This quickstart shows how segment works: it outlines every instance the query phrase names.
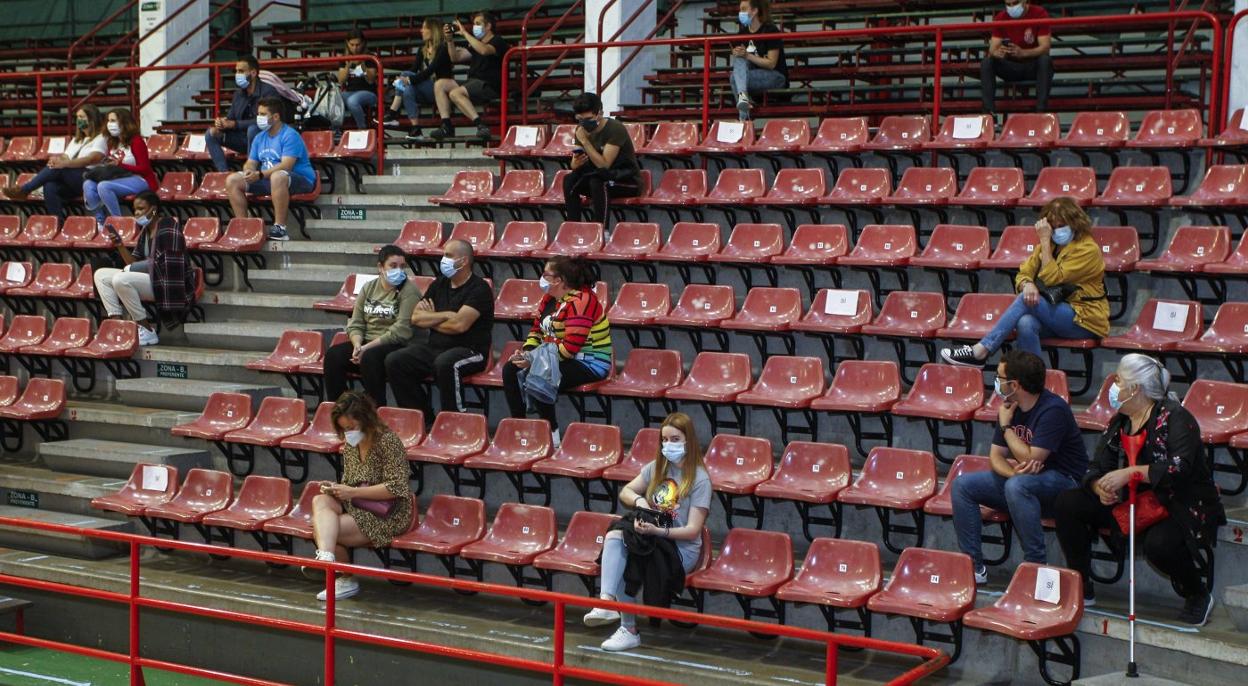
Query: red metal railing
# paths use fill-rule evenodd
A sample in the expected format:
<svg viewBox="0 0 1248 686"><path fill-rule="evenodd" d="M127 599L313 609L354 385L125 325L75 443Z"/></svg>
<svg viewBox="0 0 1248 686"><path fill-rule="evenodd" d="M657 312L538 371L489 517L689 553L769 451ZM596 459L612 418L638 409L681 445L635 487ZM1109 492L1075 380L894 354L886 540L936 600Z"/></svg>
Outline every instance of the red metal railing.
<svg viewBox="0 0 1248 686"><path fill-rule="evenodd" d="M67 652L129 665L131 685L142 685L144 667L253 686L285 686L279 682L227 673L145 657L141 654L140 611L146 608L324 637L324 686L335 686L336 647L339 640L417 652L551 676L552 684L560 686L568 679L620 685L669 686L663 682L566 665L565 619L568 607L587 609L597 607L739 631L763 633L826 644L825 683L837 684L837 660L839 647L866 649L919 658L923 661L887 683L898 685L910 684L943 668L950 660L944 652L933 648L705 614L606 601L585 597L338 563L329 563L284 555L178 541L11 518L0 518L0 526L75 535L125 544L129 549L129 592L118 592L0 574L2 584L126 605L129 612L129 650L126 654L0 631L0 641ZM333 571L424 586L546 602L553 606L553 656L548 662L337 628ZM273 618L146 597L141 594L141 550L148 546L272 563L313 567L325 571L327 598L323 624Z"/></svg>
<svg viewBox="0 0 1248 686"><path fill-rule="evenodd" d="M1211 131L1211 136L1221 132L1226 123L1230 113L1229 109L1230 93L1232 74L1231 66L1233 62L1235 38L1235 34L1239 24L1248 14L1248 10L1242 10L1234 15L1228 25L1226 33L1225 49L1223 60L1225 66L1222 83L1218 84L1218 89L1221 94L1221 108L1217 115L1218 127L1217 131Z"/></svg>
<svg viewBox="0 0 1248 686"><path fill-rule="evenodd" d="M602 74L602 65L604 50L596 50L597 67L596 71L597 93L601 94L634 60L644 47L638 45L623 59L612 74L604 81ZM671 4L668 11L657 21L654 28L648 32L644 40L650 40L669 25L683 5L683 0L675 0ZM646 0L631 16L622 23L618 29L606 42L613 43L631 26L644 10L654 1ZM610 0L603 8L598 20L598 35L601 42L604 29L604 20L607 9L614 5L617 0Z"/></svg>
<svg viewBox="0 0 1248 686"><path fill-rule="evenodd" d="M103 19L100 22L77 39L69 46L66 58L66 65L70 68L74 67L73 59L75 51L80 45L89 40L99 33L102 29L130 11L138 4L139 0L130 0L116 11Z"/></svg>
<svg viewBox="0 0 1248 686"><path fill-rule="evenodd" d="M1114 31L1129 27L1143 27L1168 24L1177 21L1207 22L1212 30L1212 72L1210 76L1208 114L1210 132L1213 136L1221 102L1219 85L1223 83L1223 32L1221 23L1215 15L1201 10L1145 14L1011 21L1012 27L1045 26L1055 30L1081 28ZM941 79L944 64L943 43L947 35L985 35L992 29L988 23L971 23L847 29L758 35L753 38L788 41L843 40L867 38L893 38L901 36L934 36L935 54L933 81L936 85L931 104L933 130L938 129L943 91ZM736 33L718 36L586 43L576 46L583 49L597 49L647 46L651 47L702 46L703 60L702 71L704 92L708 97L702 97L702 122L704 131L710 122L710 88L711 48L741 40ZM508 96L510 89L508 64L515 55L524 60L531 54L566 50L565 46L540 45L536 46L513 46L504 57L502 76L501 120L504 132L508 121ZM528 123L527 99L521 106L521 123Z"/></svg>

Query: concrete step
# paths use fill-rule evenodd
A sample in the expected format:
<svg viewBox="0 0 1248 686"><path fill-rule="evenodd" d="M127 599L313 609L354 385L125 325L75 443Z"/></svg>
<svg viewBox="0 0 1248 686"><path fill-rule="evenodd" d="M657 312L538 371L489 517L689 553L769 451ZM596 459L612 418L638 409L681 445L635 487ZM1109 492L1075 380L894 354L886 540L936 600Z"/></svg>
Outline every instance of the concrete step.
<svg viewBox="0 0 1248 686"><path fill-rule="evenodd" d="M128 479L136 463L166 464L177 467L181 474L195 467L212 467L209 452L199 447L187 447L177 448L165 446L93 439L73 439L65 441L43 443L39 447L39 456L45 465L60 472Z"/></svg>
<svg viewBox="0 0 1248 686"><path fill-rule="evenodd" d="M439 194L448 188L451 174L438 170L422 170L409 173L405 170L399 175L381 175L364 177L364 189L369 195L378 194L404 195L426 197Z"/></svg>
<svg viewBox="0 0 1248 686"><path fill-rule="evenodd" d="M261 352L177 346L158 346L144 349L149 351L139 363L143 378L184 378L202 381L259 385L279 384L280 377L244 368L246 363L263 356ZM290 328L305 328L297 325Z"/></svg>
<svg viewBox="0 0 1248 686"><path fill-rule="evenodd" d="M70 425L70 435L76 438L86 438L110 441L134 442L152 445L163 445L173 447L185 447L186 439L171 435L170 429L174 426L192 421L200 415L198 411L160 409L127 405L117 402L73 400L67 403L66 417Z"/></svg>
<svg viewBox="0 0 1248 686"><path fill-rule="evenodd" d="M357 273L374 271L340 265L309 264L283 269L252 270L250 279L258 292L271 293L294 293L318 296L318 300L327 299L335 295L348 275Z"/></svg>
<svg viewBox="0 0 1248 686"><path fill-rule="evenodd" d="M289 328L305 328L340 327L343 319L337 314L313 309L313 303L326 298L319 295L296 295L258 291L239 291L235 292L214 292L207 294L201 302L205 309L208 321L237 321L241 320L278 321L289 324ZM376 265L370 265L367 269L357 270L361 272L371 272Z"/></svg>
<svg viewBox="0 0 1248 686"><path fill-rule="evenodd" d="M41 531L0 524L0 545L24 550L89 559L101 559L114 556L125 551L126 546L78 535ZM112 531L134 533L134 522L120 521L57 511L0 505L0 517L58 524L102 531Z"/></svg>
<svg viewBox="0 0 1248 686"><path fill-rule="evenodd" d="M277 244L269 258L272 266L280 265L284 268L297 268L305 264L353 266L364 270L373 269L377 262L374 250L378 244L361 241L356 237L347 235L345 231L337 240L294 240ZM390 238L398 237L397 229Z"/></svg>
<svg viewBox="0 0 1248 686"><path fill-rule="evenodd" d="M310 219L307 223L307 230L313 241L356 241L374 246L390 243L399 236L403 225L407 219L423 219L444 222L444 233L448 233L455 222L459 221L463 218L457 211L432 207L412 208L401 217L389 218L372 211L367 212L367 219L362 221L339 220L335 211L328 211L323 219Z"/></svg>
<svg viewBox="0 0 1248 686"><path fill-rule="evenodd" d="M240 351L271 352L284 331L296 327L284 322L235 320L237 321L212 321L205 323L188 323L185 327L188 338L197 344L209 347Z"/></svg>
<svg viewBox="0 0 1248 686"><path fill-rule="evenodd" d="M1073 686L1188 686L1188 683L1150 676L1143 674L1133 678L1126 677L1124 673L1111 673L1094 677L1082 678L1071 682Z"/></svg>
<svg viewBox="0 0 1248 686"><path fill-rule="evenodd" d="M90 508L90 501L94 498L114 493L124 485L125 479L68 473L24 464L6 462L0 463L0 504L9 504L16 501L27 502L37 501L38 507L68 513L109 517Z"/></svg>
<svg viewBox="0 0 1248 686"><path fill-rule="evenodd" d="M129 406L165 409L198 413L202 411L208 397L215 392L243 393L252 397L254 407L265 397L283 394L283 389L277 384L245 384L183 379L157 378L142 378L117 381L117 388L122 403Z"/></svg>
<svg viewBox="0 0 1248 686"><path fill-rule="evenodd" d="M430 164L446 166L461 165L455 168L461 168L477 166L488 167L496 166L497 162L483 155L480 148L448 147L444 148L430 147L415 147L411 148L393 147L386 151L386 159L391 161L412 162L418 161L423 164Z"/></svg>

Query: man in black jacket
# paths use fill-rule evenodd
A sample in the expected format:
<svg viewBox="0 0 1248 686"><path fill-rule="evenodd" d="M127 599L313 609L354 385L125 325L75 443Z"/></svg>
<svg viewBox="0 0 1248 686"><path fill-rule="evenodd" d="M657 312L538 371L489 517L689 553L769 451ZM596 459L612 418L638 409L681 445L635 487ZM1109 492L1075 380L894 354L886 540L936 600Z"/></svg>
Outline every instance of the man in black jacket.
<svg viewBox="0 0 1248 686"><path fill-rule="evenodd" d="M217 117L205 134L205 147L210 156L217 171L224 172L230 170L226 160L224 147L246 156L252 140L259 131L256 122L257 107L261 99L279 96L274 89L261 81L259 74L260 66L258 60L250 55L243 55L235 65L235 83L237 89L226 117Z"/></svg>

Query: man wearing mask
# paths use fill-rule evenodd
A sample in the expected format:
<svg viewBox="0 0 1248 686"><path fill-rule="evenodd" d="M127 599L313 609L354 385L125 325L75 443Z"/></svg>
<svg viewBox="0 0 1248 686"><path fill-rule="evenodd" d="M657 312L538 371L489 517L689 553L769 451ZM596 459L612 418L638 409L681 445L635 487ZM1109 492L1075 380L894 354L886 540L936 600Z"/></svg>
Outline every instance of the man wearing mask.
<svg viewBox="0 0 1248 686"><path fill-rule="evenodd" d="M487 11L478 11L473 15L471 24L467 26L457 19L453 25L444 25L444 35L449 55L453 63L469 63L467 79L462 86L452 78L439 78L434 85L435 100L442 124L430 134L435 141L455 136L451 121L452 104L472 122L478 139L489 140L492 132L481 118L475 106L495 103L500 99L503 59L510 47L509 43L495 33L494 15ZM455 45L456 33L464 42L465 48Z"/></svg>
<svg viewBox="0 0 1248 686"><path fill-rule="evenodd" d="M428 341L415 341L404 348L391 353L386 357L386 371L396 402L400 407L421 410L428 425L435 416L431 401L424 389L424 380L432 375L437 386L442 411L464 411L462 396L462 380L467 376L483 371L489 358L494 315L492 290L483 278L473 272L474 256L471 244L460 239L446 242L439 266L440 275L417 304L411 316L412 328L429 330Z"/></svg>
<svg viewBox="0 0 1248 686"><path fill-rule="evenodd" d="M240 154L246 154L259 129L255 124L259 103L262 99L278 96L277 91L259 79L259 62L252 55L245 55L239 59L235 66L234 81L237 89L226 116L215 118L213 124L205 134L205 147L217 171L221 172L230 171L223 147Z"/></svg>
<svg viewBox="0 0 1248 686"><path fill-rule="evenodd" d="M261 131L252 142L247 160L242 171L228 177L226 187L234 217L248 217L247 195L271 196L274 213L274 224L268 228L268 239L282 241L289 240L286 222L291 195L309 194L315 187L317 176L310 162L307 149L299 133L282 122L283 102L279 97L265 98L259 103L256 125Z"/></svg>
<svg viewBox="0 0 1248 686"><path fill-rule="evenodd" d="M595 93L583 93L574 100L573 107L577 123L571 170L564 180L565 207L568 221L581 221L583 217L583 196L591 198L591 211L587 220L601 222L606 229L609 221L609 198L634 197L639 194L640 169L631 138L622 124L603 115L601 99Z"/></svg>
<svg viewBox="0 0 1248 686"><path fill-rule="evenodd" d="M1049 95L1053 74L1050 28L1046 25L1015 26L1017 21L1049 18L1047 11L1027 0L1004 0L1005 9L994 16L988 51L981 63L981 82L983 109L985 113L995 113L996 77L1008 82L1035 81L1036 111L1047 112Z"/></svg>
<svg viewBox="0 0 1248 686"><path fill-rule="evenodd" d="M1052 515L1052 504L1059 494L1077 485L1087 470L1089 458L1069 403L1045 388L1045 366L1040 356L1021 350L1012 350L1004 355L996 368L995 391L1002 401L998 413L998 422L989 456L992 470L961 475L952 486L953 521L960 549L972 558L977 583L987 583L987 570L983 560L981 506L1007 512L1022 546L1026 562L1046 564L1046 548L1041 518Z"/></svg>

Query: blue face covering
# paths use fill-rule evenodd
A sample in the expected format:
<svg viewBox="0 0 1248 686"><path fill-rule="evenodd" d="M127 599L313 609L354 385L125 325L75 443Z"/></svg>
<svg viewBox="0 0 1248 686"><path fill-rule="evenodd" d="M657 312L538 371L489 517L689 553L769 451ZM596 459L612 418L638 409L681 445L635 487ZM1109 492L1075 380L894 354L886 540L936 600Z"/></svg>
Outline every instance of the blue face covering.
<svg viewBox="0 0 1248 686"><path fill-rule="evenodd" d="M1110 385L1110 387L1107 400L1111 408L1117 411L1121 409L1123 402L1120 397L1120 388L1116 382Z"/></svg>
<svg viewBox="0 0 1248 686"><path fill-rule="evenodd" d="M238 88L243 89L247 88L249 85L249 79L247 75L242 73L236 73L235 78L235 82Z"/></svg>
<svg viewBox="0 0 1248 686"><path fill-rule="evenodd" d="M994 378L994 391L996 395L1003 399L1008 399L1009 396L1014 394L1013 393L1007 394L1002 391L1002 386L1000 378Z"/></svg>
<svg viewBox="0 0 1248 686"><path fill-rule="evenodd" d="M399 287L406 279L406 274L402 268L395 268L391 269L387 269L385 273L385 280L392 286Z"/></svg>
<svg viewBox="0 0 1248 686"><path fill-rule="evenodd" d="M1052 236L1053 242L1059 246L1064 246L1070 243L1073 238L1073 229L1069 226L1061 226L1054 230Z"/></svg>
<svg viewBox="0 0 1248 686"><path fill-rule="evenodd" d="M662 442L661 451L664 457L671 463L678 466L683 460L685 456L685 443L683 442Z"/></svg>
<svg viewBox="0 0 1248 686"><path fill-rule="evenodd" d="M749 12L739 12L738 18L739 22L742 26L750 26L752 19Z"/></svg>
<svg viewBox="0 0 1248 686"><path fill-rule="evenodd" d="M1006 7L1006 11L1009 16L1014 19L1020 19L1024 14L1026 9L1025 4L1020 2L1021 3L1015 5Z"/></svg>
<svg viewBox="0 0 1248 686"><path fill-rule="evenodd" d="M450 257L444 256L440 259L439 266L439 270L442 275L447 278L452 278L457 271L455 264L455 260Z"/></svg>
<svg viewBox="0 0 1248 686"><path fill-rule="evenodd" d="M473 36L479 40L485 36L485 30L484 26L478 25L474 25L472 30Z"/></svg>

